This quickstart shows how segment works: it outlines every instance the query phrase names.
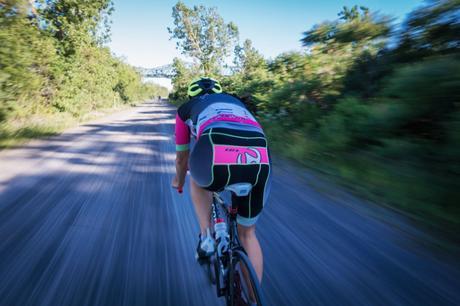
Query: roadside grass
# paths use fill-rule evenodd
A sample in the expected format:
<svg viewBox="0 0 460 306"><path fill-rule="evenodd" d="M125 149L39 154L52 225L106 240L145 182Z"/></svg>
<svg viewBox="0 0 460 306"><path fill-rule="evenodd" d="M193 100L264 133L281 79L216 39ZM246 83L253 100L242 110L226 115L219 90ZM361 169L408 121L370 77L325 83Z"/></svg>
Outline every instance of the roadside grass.
<svg viewBox="0 0 460 306"><path fill-rule="evenodd" d="M111 108L106 108L79 115L79 117L75 117L68 113L63 112L59 113L46 113L22 116L22 118L17 118L4 122L0 126L0 150L19 146L33 139L44 138L60 134L66 129L80 125L92 120L126 109L141 103L142 102L137 103L116 105Z"/></svg>
<svg viewBox="0 0 460 306"><path fill-rule="evenodd" d="M28 126L16 130L12 130L8 128L2 128L0 131L0 149L2 149L14 147L24 143L28 140L32 139L52 136L58 134L63 128L52 127L48 126Z"/></svg>
<svg viewBox="0 0 460 306"><path fill-rule="evenodd" d="M357 195L378 204L387 206L400 212L423 226L454 243L459 244L458 232L460 228L460 208L456 200L459 192L458 183L455 178L441 169L430 169L399 160L385 159L378 155L371 152L356 149L352 152L338 152L334 154L322 152L320 144L308 139L308 137L299 132L281 133L277 126L266 129L271 148L274 152L294 161L301 165L318 173L320 177L337 184Z"/></svg>

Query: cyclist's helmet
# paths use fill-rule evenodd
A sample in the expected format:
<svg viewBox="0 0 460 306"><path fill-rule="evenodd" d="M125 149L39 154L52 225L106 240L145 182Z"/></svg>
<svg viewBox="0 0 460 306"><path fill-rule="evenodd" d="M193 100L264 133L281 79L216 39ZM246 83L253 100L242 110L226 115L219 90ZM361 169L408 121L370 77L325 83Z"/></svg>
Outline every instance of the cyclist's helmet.
<svg viewBox="0 0 460 306"><path fill-rule="evenodd" d="M207 77L202 77L194 80L189 84L188 90L188 94L189 98L195 97L202 94L209 93L207 94L216 93L222 93L222 88L220 84L217 80Z"/></svg>

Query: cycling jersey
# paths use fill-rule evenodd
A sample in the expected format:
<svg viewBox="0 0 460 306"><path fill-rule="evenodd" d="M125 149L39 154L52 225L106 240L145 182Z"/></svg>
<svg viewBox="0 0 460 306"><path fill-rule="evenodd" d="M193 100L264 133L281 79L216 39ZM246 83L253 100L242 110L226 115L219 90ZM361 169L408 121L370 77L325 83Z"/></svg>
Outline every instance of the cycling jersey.
<svg viewBox="0 0 460 306"><path fill-rule="evenodd" d="M176 150L181 151L189 149L190 137L190 133L198 139L206 128L219 127L257 131L262 133L262 128L245 106L238 98L228 94L223 93L217 94L204 95L196 97L179 107L176 117Z"/></svg>

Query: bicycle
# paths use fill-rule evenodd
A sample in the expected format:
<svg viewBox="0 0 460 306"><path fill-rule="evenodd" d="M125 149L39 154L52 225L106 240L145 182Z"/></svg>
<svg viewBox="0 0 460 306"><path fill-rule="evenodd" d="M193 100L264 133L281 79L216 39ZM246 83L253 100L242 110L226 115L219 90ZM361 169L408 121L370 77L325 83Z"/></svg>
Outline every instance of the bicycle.
<svg viewBox="0 0 460 306"><path fill-rule="evenodd" d="M258 305L263 305L263 299L258 279L253 267L238 237L237 224L236 220L238 208L234 203L229 205L223 201L219 193L214 192L212 206L211 222L214 233L216 244L216 251L208 261L211 281L216 287L218 297L225 297L227 306L240 305L253 305L254 301ZM252 188L252 184L248 183L238 183L227 186L224 190L229 191L234 195L238 197L247 196ZM226 235L222 235L221 230L225 227L221 224L226 224Z"/></svg>

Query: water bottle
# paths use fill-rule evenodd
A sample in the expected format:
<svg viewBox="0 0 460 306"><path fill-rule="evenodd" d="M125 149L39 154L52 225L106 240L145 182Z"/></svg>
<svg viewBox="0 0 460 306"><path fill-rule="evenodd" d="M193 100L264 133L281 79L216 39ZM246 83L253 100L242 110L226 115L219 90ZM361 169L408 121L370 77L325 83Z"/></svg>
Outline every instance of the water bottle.
<svg viewBox="0 0 460 306"><path fill-rule="evenodd" d="M225 220L222 218L217 218L216 217L214 226L216 245L217 243L217 252L220 257L223 253L227 251L229 242L229 237L227 231L227 226Z"/></svg>

